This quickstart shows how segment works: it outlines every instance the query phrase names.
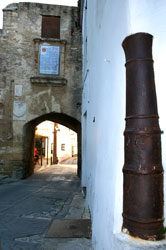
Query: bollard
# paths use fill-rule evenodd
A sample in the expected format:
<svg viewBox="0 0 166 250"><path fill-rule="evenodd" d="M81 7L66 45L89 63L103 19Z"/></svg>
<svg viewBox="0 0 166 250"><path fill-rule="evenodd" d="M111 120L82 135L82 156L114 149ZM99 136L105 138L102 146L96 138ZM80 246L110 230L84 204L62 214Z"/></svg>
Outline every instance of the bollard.
<svg viewBox="0 0 166 250"><path fill-rule="evenodd" d="M152 54L152 35L145 33L136 33L136 34L129 36L123 41L122 45L125 52L126 60L126 125L124 133L125 141L125 161L123 169L124 179L123 210L123 229L127 229L130 235L139 237L146 240L160 240L163 236L159 233L163 228L163 170L161 160L161 131L159 126L156 95L154 78Z"/></svg>

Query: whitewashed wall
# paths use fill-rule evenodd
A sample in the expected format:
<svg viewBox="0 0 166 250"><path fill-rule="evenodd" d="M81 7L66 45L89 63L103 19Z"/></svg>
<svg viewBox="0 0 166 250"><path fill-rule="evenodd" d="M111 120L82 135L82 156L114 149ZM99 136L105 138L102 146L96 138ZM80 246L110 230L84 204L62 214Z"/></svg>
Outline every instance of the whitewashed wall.
<svg viewBox="0 0 166 250"><path fill-rule="evenodd" d="M87 0L87 9L84 9L83 30L83 80L84 84L83 95L82 125L83 141L82 157L83 161L82 180L82 185L87 187L87 201L90 207L92 215L93 231L93 246L95 250L117 250L113 242L114 235L121 231L122 221L122 214L123 180L122 169L124 162L124 140L123 133L125 126L125 69L124 65L125 61L124 54L121 44L124 38L128 35L138 32L146 32L150 33L154 36L153 55L155 62L154 66L155 70L158 105L161 129L166 132L166 114L165 110L166 104L165 92L166 72L166 0L103 0ZM162 136L163 150L163 166L166 167L166 135Z"/></svg>
<svg viewBox="0 0 166 250"><path fill-rule="evenodd" d="M48 137L48 141L46 141L46 143L48 142L48 158L50 159L52 155L51 152L51 145L53 142L54 136L53 138L54 127L54 123L50 121L46 121L48 120L45 121L41 123L37 126L36 135ZM45 157L47 157L47 144L45 146Z"/></svg>
<svg viewBox="0 0 166 250"><path fill-rule="evenodd" d="M60 161L65 157L70 158L68 157L72 157L72 148L73 146L74 151L73 153L76 154L77 154L77 134L72 130L62 125L58 124L59 131L57 133L57 156ZM64 150L62 150L62 144L66 145L65 146Z"/></svg>
<svg viewBox="0 0 166 250"><path fill-rule="evenodd" d="M113 231L120 231L122 223L121 215L122 211L122 167L124 162L123 149L123 138L125 110L125 73L124 62L125 62L123 50L121 46L122 41L129 32L128 13L128 1L98 1L92 0L88 1L87 12L87 21L83 20L86 28L88 29L83 31L84 47L83 53L85 53L83 75L84 84L83 99L83 139L84 143L83 148L83 174L82 185L87 187L87 199L91 209L93 226L93 244L95 249L99 250L108 249L112 249ZM86 47L86 35L87 37L87 50Z"/></svg>

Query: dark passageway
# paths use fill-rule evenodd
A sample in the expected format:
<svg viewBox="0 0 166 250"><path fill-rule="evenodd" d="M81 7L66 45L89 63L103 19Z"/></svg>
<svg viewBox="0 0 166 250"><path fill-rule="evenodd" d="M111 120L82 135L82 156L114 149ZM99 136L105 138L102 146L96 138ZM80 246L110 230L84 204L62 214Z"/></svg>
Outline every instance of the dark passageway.
<svg viewBox="0 0 166 250"><path fill-rule="evenodd" d="M34 159L34 148L35 132L36 126L43 122L48 120L49 121L56 123L58 123L67 127L77 133L78 156L78 163L77 174L80 178L81 176L81 123L77 120L65 114L53 112L45 115L43 115L31 121L24 125L23 132L24 136L23 145L23 178L25 178L33 174L34 170L33 157Z"/></svg>

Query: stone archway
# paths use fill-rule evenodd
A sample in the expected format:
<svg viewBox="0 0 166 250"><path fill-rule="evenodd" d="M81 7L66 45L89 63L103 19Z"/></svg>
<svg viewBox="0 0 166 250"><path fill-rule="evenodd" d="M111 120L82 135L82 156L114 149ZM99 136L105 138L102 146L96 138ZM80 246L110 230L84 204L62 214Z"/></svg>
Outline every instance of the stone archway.
<svg viewBox="0 0 166 250"><path fill-rule="evenodd" d="M23 178L25 178L29 176L33 173L34 169L33 158L34 143L35 127L42 122L46 120L48 120L54 122L59 123L71 129L77 133L78 147L78 167L77 174L80 178L81 176L81 123L77 120L65 114L61 113L51 112L51 113L43 115L32 120L25 124L23 128L23 160L24 164L23 171Z"/></svg>

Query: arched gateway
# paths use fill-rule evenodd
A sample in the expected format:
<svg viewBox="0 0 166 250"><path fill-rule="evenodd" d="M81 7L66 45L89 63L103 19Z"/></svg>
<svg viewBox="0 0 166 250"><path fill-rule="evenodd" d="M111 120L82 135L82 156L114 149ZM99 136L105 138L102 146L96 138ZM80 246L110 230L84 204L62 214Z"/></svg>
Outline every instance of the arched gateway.
<svg viewBox="0 0 166 250"><path fill-rule="evenodd" d="M0 35L0 56L1 54L0 68L3 69L0 76L0 174L21 178L28 176L33 173L32 156L34 135L35 127L40 123L46 120L54 121L72 129L78 134L78 147L79 153L78 166L78 175L80 175L81 149L80 151L81 133L80 131L82 90L81 71L82 54L81 49L81 29L79 25L80 18L77 7L53 5L25 2L27 3L16 3L9 5L3 9L4 21L3 26L3 30Z"/></svg>
<svg viewBox="0 0 166 250"><path fill-rule="evenodd" d="M32 174L34 170L33 158L34 152L34 143L35 127L42 122L46 120L48 120L54 122L59 123L71 129L77 133L78 143L78 166L77 175L80 176L81 172L81 123L77 120L65 114L61 113L51 112L51 113L40 116L30 121L24 125L23 130L23 178L24 178Z"/></svg>

